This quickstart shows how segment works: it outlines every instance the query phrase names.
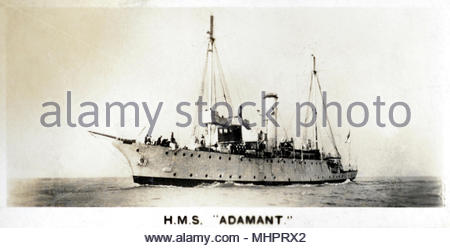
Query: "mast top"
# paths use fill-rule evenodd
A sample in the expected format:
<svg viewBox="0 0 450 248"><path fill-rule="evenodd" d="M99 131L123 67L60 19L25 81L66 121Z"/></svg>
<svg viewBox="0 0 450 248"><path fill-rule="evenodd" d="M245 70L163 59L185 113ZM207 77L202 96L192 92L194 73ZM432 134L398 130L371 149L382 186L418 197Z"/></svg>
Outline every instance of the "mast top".
<svg viewBox="0 0 450 248"><path fill-rule="evenodd" d="M207 33L209 34L209 38L211 43L214 43L215 38L214 37L214 17L212 14L210 17L210 29Z"/></svg>
<svg viewBox="0 0 450 248"><path fill-rule="evenodd" d="M316 74L317 74L316 67L316 56L315 58L314 54L311 55L313 59L313 73Z"/></svg>

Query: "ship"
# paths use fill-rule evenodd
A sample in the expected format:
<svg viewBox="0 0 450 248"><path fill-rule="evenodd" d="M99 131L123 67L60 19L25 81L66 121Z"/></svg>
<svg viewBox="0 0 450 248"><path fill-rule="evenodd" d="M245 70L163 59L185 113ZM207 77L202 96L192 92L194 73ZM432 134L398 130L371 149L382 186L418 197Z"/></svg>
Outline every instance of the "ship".
<svg viewBox="0 0 450 248"><path fill-rule="evenodd" d="M179 147L173 136L169 139L160 139L153 141L148 135L143 142L133 139L123 138L90 130L89 133L113 139L113 146L124 155L130 167L134 183L145 185L167 185L191 187L202 184L221 183L233 183L263 185L274 185L341 183L356 178L358 170L347 161L345 168L332 131L331 125L328 125L331 136L333 152L326 153L319 148L317 124L313 128L313 139L307 139L305 134L301 145L294 143L294 139L278 140L278 126L266 124L265 130L261 129L257 134L257 140L247 141L243 139L243 132L251 130L248 120L244 119L241 111L229 121L211 108L220 96L226 101L231 101L231 97L225 84L225 79L218 54L214 34L214 17L210 15L210 28L208 32L208 44L206 52L206 58L200 90L200 96L208 98L208 107L205 111L205 115L210 117L205 127L195 126L191 137L195 140L193 147ZM310 99L313 85L317 85L321 90L316 68L316 58L312 54L313 62L311 76L309 97ZM267 93L263 98L271 104L278 102L278 95L274 93ZM278 109L274 108L271 114L276 118L278 114ZM217 88L224 90L221 94L217 93Z"/></svg>

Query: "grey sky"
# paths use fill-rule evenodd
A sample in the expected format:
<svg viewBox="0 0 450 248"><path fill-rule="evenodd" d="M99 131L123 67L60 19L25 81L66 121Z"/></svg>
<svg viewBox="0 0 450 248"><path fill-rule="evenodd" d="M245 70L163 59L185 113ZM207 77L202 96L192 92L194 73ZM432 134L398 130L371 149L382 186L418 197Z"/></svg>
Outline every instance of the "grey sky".
<svg viewBox="0 0 450 248"><path fill-rule="evenodd" d="M187 143L191 132L176 127L175 122L185 120L174 112L178 101L194 102L198 95L207 40L206 32L208 28L210 13L215 15L217 44L234 105L244 101L259 101L261 91L277 92L280 97L280 135L295 136L294 122L295 101L306 101L312 52L317 56L320 79L329 99L340 102L346 108L351 101L363 101L369 106L369 125L362 128L352 128L352 157L356 156L361 176L400 176L441 175L443 153L441 103L448 92L449 73L446 69L449 37L446 12L433 9L286 8L246 9L242 8L197 9L23 9L7 11L6 61L7 77L7 141L8 175L12 177L26 177L129 176L130 172L123 158L106 140L92 137L85 128L69 128L65 122L65 97L67 89L72 91L73 119L83 110L78 105L85 100L100 103L100 127L88 129L133 138L148 124L141 108L141 127L135 128L133 119L128 119L126 128L119 128L119 118L112 119L113 127L105 129L104 106L105 101L122 101L147 102L152 113L156 110L157 102L162 101L164 105L153 134L167 136L173 131L180 143ZM395 101L405 101L411 106L412 118L410 124L404 128L394 128L389 124L384 129L375 126L375 108L371 105L378 95L388 104L382 112L382 121L388 122L388 107ZM39 119L44 110L41 105L47 101L59 101L62 111L62 128L45 128L40 126ZM338 143L342 145L349 128L344 118L344 127L335 129ZM256 119L258 114L249 112L247 117ZM334 109L330 117L335 124Z"/></svg>

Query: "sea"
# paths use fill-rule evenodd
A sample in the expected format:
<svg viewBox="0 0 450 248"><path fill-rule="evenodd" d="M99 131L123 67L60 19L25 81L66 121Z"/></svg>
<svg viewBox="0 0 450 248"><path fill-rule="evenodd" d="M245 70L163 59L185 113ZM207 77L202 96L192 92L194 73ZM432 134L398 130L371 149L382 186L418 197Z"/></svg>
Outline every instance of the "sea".
<svg viewBox="0 0 450 248"><path fill-rule="evenodd" d="M192 188L171 186L143 186L133 183L132 177L125 178L50 178L28 179L9 179L8 184L8 206L13 207L189 207L206 206L229 207L443 207L442 183L440 179L429 177L369 178L358 178L354 181L348 181L336 184L330 183L315 185L264 186L233 183L219 183L200 185Z"/></svg>

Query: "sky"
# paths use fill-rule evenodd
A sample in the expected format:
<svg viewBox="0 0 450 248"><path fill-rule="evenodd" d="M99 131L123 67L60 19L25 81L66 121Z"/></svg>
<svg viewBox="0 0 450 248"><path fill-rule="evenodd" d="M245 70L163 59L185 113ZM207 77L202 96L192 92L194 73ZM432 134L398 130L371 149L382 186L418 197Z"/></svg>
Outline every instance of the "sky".
<svg viewBox="0 0 450 248"><path fill-rule="evenodd" d="M254 101L258 106L243 113L249 118L257 122L261 91L276 92L280 100L279 118L280 124L280 138L295 136L295 102L306 102L311 68L311 53L317 57L317 68L322 86L327 92L329 99L341 103L343 107L343 127L333 129L343 157L347 157L345 137L351 129L351 157L357 163L360 176L440 176L443 168L443 100L449 92L449 74L446 63L449 54L448 13L429 8L202 8L198 9L170 8L119 9L35 8L12 9L6 10L6 108L8 177L91 177L130 176L130 170L125 159L106 139L92 136L86 131L93 130L123 137L142 139L149 126L141 104L140 127L134 127L133 115L127 115L126 126L121 128L118 113L111 115L112 127L106 127L104 103L113 101L147 103L151 112L155 112L158 102L164 103L153 133L154 138L161 135L167 138L172 130L180 144L187 144L191 137L191 130L176 127L176 122L185 120L174 110L179 101L194 102L198 96L206 50L210 15L214 14L216 23L216 43L234 106L245 101ZM66 91L72 92L72 121L85 110L78 105L86 100L99 104L99 127L69 127L66 121L67 112ZM369 109L369 124L360 128L350 127L345 117L345 111L350 103L356 101L365 102ZM411 107L411 121L405 128L393 127L388 120L388 107L396 101L406 102ZM58 102L61 107L61 127L41 127L40 116L47 111L41 104L51 101ZM381 113L381 118L387 125L383 129L375 124L375 109L372 104L378 95L386 104ZM336 113L331 109L330 118L332 125L336 123ZM355 120L361 120L361 111L354 110ZM404 116L399 110L394 119L401 121Z"/></svg>

